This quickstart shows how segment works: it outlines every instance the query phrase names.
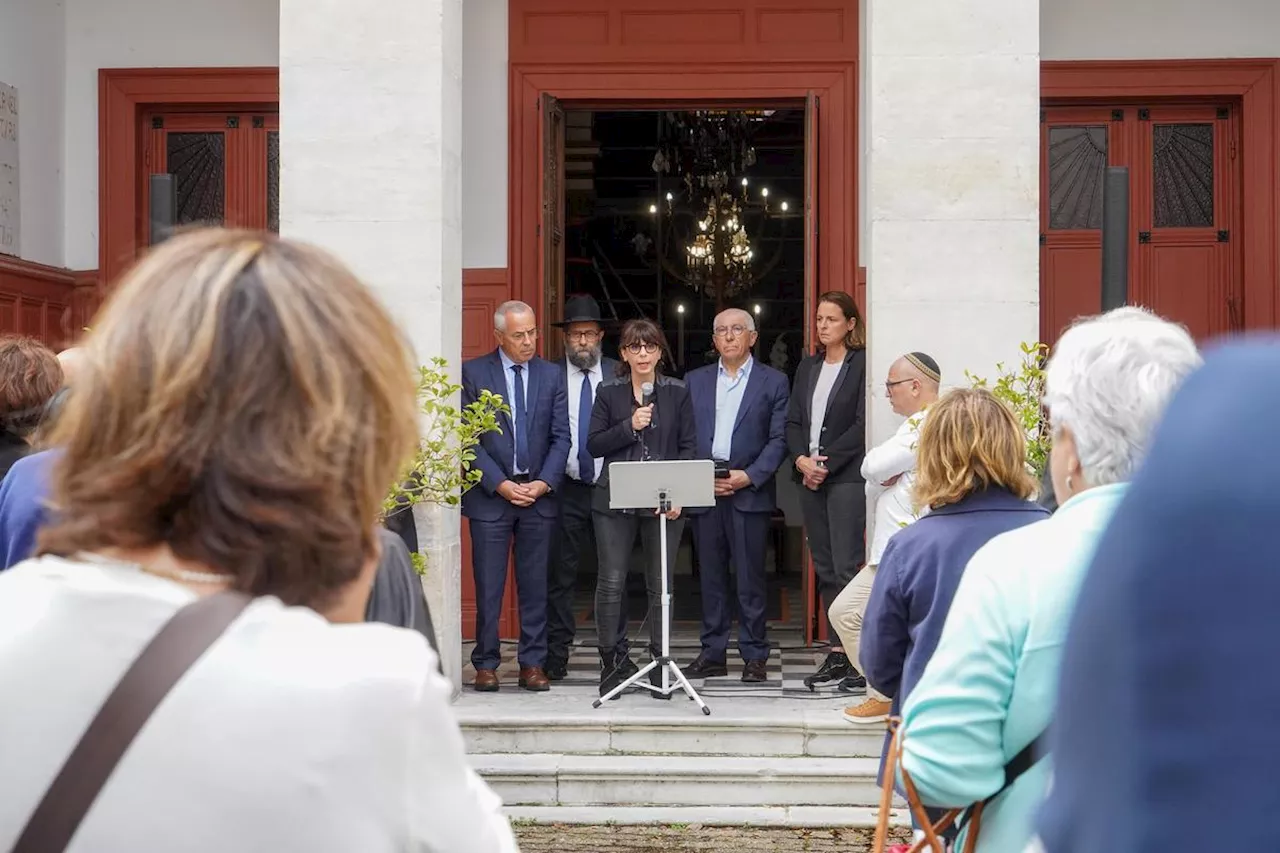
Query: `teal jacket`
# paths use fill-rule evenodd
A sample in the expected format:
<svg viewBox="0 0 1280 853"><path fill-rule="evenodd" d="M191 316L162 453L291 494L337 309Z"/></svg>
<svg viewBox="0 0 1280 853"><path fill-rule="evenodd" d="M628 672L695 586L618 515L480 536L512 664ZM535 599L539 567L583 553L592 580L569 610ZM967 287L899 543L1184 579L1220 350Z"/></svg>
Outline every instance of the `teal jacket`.
<svg viewBox="0 0 1280 853"><path fill-rule="evenodd" d="M1127 486L1121 484L1092 488L1066 501L1052 518L998 536L976 553L966 568L937 647L919 683L911 693L903 711L903 766L911 775L924 803L936 807L963 807L992 795L1003 785L1003 767L1047 727L1053 714L1062 649L1079 588L1096 546ZM1033 837L1033 817L1048 788L1050 759L1040 761L984 811L978 853L1022 851Z"/></svg>

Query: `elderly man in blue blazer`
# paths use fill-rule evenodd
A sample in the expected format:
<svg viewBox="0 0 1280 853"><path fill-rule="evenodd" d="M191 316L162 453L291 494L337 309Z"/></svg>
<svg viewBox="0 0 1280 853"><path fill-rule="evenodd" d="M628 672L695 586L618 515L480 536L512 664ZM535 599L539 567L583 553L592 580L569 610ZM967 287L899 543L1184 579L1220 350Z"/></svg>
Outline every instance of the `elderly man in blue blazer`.
<svg viewBox="0 0 1280 853"><path fill-rule="evenodd" d="M508 560L514 542L515 568L521 626L518 653L520 688L535 691L547 691L551 684L544 671L547 648L547 564L558 512L554 491L562 482L570 446L564 370L536 356L538 329L532 308L523 302L510 301L500 305L494 315L497 350L462 364L462 404L470 404L485 390L503 397L511 413L500 416L501 432L486 433L477 447L474 465L483 473L479 485L463 496L462 513L469 521L477 608L476 645L472 653L476 691L491 692L499 689L497 670L500 660L498 621L505 588Z"/></svg>
<svg viewBox="0 0 1280 853"><path fill-rule="evenodd" d="M727 676L727 648L733 604L730 598L729 571L735 572L739 621L739 651L744 661L742 682L765 682L769 646L766 634L766 599L765 556L770 517L775 509L775 475L786 456L786 417L789 399L788 380L782 372L754 360L751 353L758 337L753 316L739 309L723 310L714 320L713 337L720 361L690 372L685 376L694 408L698 457L717 461L716 506L690 510L699 561L703 612L701 652L685 672L694 677Z"/></svg>

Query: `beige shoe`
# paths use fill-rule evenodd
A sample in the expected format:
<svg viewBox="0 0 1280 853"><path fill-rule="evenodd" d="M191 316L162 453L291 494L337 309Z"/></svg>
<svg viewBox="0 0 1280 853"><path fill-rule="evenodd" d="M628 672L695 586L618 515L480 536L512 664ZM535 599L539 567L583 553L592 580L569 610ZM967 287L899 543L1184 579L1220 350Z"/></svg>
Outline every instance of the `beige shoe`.
<svg viewBox="0 0 1280 853"><path fill-rule="evenodd" d="M887 722L892 704L888 701L869 698L859 704L846 708L843 714L844 719L855 724L875 724Z"/></svg>

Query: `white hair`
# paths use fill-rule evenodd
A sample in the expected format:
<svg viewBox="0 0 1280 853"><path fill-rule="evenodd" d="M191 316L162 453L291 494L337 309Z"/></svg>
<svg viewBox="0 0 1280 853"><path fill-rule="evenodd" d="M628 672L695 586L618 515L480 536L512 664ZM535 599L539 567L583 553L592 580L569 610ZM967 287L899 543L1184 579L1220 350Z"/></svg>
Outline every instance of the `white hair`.
<svg viewBox="0 0 1280 853"><path fill-rule="evenodd" d="M532 307L523 301L515 300L510 300L501 304L496 310L494 316L494 327L496 331L505 332L507 327L507 318L509 314L521 315L526 313L530 314L534 313Z"/></svg>
<svg viewBox="0 0 1280 853"><path fill-rule="evenodd" d="M756 332L756 326L755 319L751 313L741 308L730 308L724 310L717 314L713 321L713 330L718 326L722 317L731 314L739 314L743 316L744 320L744 324L748 332Z"/></svg>
<svg viewBox="0 0 1280 853"><path fill-rule="evenodd" d="M1046 390L1044 396L1055 434L1065 427L1071 430L1084 477L1092 487L1127 481L1145 456L1151 435L1179 385L1203 360L1185 327L1165 320L1142 308L1125 307L1079 321L1060 338L1046 368Z"/></svg>

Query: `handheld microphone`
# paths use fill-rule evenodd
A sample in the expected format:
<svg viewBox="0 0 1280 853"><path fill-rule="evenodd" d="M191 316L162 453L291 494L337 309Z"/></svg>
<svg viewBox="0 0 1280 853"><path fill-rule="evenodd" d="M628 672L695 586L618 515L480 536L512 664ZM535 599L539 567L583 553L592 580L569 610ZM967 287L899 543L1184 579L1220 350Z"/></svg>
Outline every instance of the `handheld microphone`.
<svg viewBox="0 0 1280 853"><path fill-rule="evenodd" d="M653 382L646 382L641 385L642 398L641 405L646 407L652 403L654 388Z"/></svg>

